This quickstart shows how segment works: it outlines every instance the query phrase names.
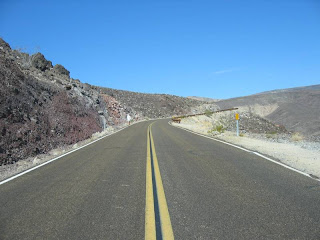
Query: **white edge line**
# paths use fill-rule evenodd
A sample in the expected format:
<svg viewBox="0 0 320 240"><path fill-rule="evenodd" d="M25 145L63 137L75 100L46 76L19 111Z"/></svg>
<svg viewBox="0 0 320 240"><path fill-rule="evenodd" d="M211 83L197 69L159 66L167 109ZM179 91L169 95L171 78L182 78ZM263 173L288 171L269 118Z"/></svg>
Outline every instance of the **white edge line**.
<svg viewBox="0 0 320 240"><path fill-rule="evenodd" d="M176 127L184 130L189 132L206 138L229 145L236 148L240 149L247 152L252 153L258 156L270 161L286 168L301 174L310 178L316 181L320 181L320 179L315 178L310 175L311 174L306 173L294 168L287 165L278 161L272 159L263 155L263 154L249 150L244 148L227 142L217 139L201 134L185 128L173 125L172 125L170 121L169 120L168 124L174 127Z"/></svg>
<svg viewBox="0 0 320 240"><path fill-rule="evenodd" d="M36 166L26 170L13 176L6 179L0 182L0 186L1 185L10 181L21 176L34 170L52 162L61 158L76 151L81 149L98 141L102 139L117 133L133 125L144 121L139 121L116 131L112 133L101 137L93 141L82 146L78 148L61 155Z"/></svg>

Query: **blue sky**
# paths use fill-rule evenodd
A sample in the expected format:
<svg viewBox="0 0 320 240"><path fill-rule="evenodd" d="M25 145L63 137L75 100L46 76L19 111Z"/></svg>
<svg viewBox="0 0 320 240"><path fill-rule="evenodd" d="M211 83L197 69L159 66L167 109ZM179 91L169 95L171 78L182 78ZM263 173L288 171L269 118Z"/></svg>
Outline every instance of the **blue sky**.
<svg viewBox="0 0 320 240"><path fill-rule="evenodd" d="M307 85L320 84L320 1L316 0L240 0L204 0L121 1L62 1L0 0L0 36L10 44L12 48L21 48L31 53L39 51L55 64L59 63L65 66L71 73L71 77L95 85L147 93L164 93L182 96L199 96L215 98L227 98L252 94L263 91Z"/></svg>

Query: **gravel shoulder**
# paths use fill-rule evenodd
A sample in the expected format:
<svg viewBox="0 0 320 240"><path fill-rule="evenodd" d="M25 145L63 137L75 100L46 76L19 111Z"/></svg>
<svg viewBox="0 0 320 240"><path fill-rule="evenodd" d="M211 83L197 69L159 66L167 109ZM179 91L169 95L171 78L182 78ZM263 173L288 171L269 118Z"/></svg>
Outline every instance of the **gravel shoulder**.
<svg viewBox="0 0 320 240"><path fill-rule="evenodd" d="M196 117L190 117L182 120L180 124L176 123L172 123L172 125L184 128L205 135L212 136L216 138L245 148L268 156L289 166L318 178L320 178L320 143L301 140L297 141L291 141L282 136L281 138L276 139L275 137L264 134L249 134L251 133L241 134L241 137L237 137L235 131L228 131L218 134L217 133L213 136L212 133L207 133L214 127L214 121L212 118L205 116L198 116ZM265 137L266 135L269 139Z"/></svg>

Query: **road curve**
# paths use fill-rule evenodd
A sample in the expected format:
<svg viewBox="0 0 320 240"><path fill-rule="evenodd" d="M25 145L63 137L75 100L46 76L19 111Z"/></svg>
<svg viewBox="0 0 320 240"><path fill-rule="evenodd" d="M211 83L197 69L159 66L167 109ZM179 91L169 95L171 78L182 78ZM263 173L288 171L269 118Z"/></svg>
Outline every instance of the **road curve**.
<svg viewBox="0 0 320 240"><path fill-rule="evenodd" d="M17 178L0 186L0 239L130 239L144 239L145 198L146 146L147 129L150 122L143 122L131 126L117 133L79 150L60 159Z"/></svg>
<svg viewBox="0 0 320 240"><path fill-rule="evenodd" d="M169 125L167 120L156 121L152 128L161 173L171 218L175 239L320 239L320 187L319 182L292 171L255 155L227 145L191 133Z"/></svg>
<svg viewBox="0 0 320 240"><path fill-rule="evenodd" d="M0 239L144 239L146 219L146 178L151 179L146 167L150 155L156 155L173 232L175 239L320 239L320 186L318 182L252 154L174 127L168 124L168 120L158 120L152 126L152 144L148 146L148 127L152 121L139 123L26 174L0 186ZM156 186L152 188L151 193L157 192ZM148 166L155 166L151 161Z"/></svg>

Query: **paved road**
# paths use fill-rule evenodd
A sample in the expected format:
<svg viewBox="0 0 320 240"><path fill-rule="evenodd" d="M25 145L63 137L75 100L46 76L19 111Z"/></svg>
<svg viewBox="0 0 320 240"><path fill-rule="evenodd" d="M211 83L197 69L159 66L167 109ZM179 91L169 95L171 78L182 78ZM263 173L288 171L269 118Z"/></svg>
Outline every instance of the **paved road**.
<svg viewBox="0 0 320 240"><path fill-rule="evenodd" d="M153 148L150 143L151 155L156 153L173 231L175 239L320 239L320 186L318 182L254 155L212 140L204 138L168 125L168 120L158 120L152 126ZM150 121L133 125L126 129L0 186L0 239L144 239L145 231L146 185L147 131ZM155 206L163 204L155 201ZM154 210L159 214L158 206ZM153 187L155 192L160 190Z"/></svg>
<svg viewBox="0 0 320 240"><path fill-rule="evenodd" d="M318 182L254 155L218 142L202 137L168 125L165 121L158 121L152 127L156 149L173 229L176 239L320 239L320 186Z"/></svg>
<svg viewBox="0 0 320 240"><path fill-rule="evenodd" d="M147 128L150 123L137 124L42 167L0 186L0 239L140 239L144 239L145 179L145 164L146 160Z"/></svg>

